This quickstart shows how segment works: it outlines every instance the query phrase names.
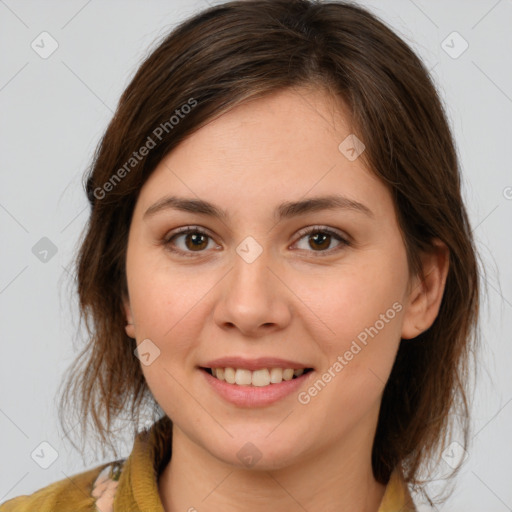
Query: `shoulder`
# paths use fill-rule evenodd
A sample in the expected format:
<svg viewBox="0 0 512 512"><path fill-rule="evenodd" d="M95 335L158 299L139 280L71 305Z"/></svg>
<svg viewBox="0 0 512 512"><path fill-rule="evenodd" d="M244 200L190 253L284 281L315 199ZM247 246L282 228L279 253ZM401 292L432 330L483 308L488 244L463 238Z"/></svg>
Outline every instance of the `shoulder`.
<svg viewBox="0 0 512 512"><path fill-rule="evenodd" d="M113 499L125 459L121 459L98 466L90 470L60 480L40 489L29 495L21 495L0 504L0 512L31 512L35 510L39 512L62 512L72 510L76 512L108 512L112 510Z"/></svg>

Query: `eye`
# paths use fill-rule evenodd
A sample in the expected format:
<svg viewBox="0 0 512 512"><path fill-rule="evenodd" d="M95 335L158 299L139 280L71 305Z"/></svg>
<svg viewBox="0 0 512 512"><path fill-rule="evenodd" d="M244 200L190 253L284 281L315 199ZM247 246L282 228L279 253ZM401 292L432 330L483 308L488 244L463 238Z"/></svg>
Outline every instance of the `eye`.
<svg viewBox="0 0 512 512"><path fill-rule="evenodd" d="M321 226L314 226L300 231L299 234L300 237L299 242L304 238L310 238L307 242L308 247L314 250L311 252L322 253L313 255L316 256L322 256L326 253L336 252L345 246L349 246L350 244L342 235L333 229ZM339 242L338 246L333 249L329 249L333 238ZM301 250L309 250L302 248L298 247Z"/></svg>
<svg viewBox="0 0 512 512"><path fill-rule="evenodd" d="M189 227L180 228L169 236L164 238L163 243L170 251L182 254L186 256L194 256L190 253L199 252L205 252L202 250L208 248L208 240L212 241L211 236L205 231L200 228L192 226L187 226ZM178 246L181 245L175 242L181 238L184 245ZM178 245L177 249L174 247Z"/></svg>
<svg viewBox="0 0 512 512"><path fill-rule="evenodd" d="M173 252L189 257L194 256L194 253L200 253L209 248L209 242L213 241L211 235L203 229L193 226L189 226L180 228L164 238L162 242L167 249ZM310 237L308 245L315 253L328 253L335 252L350 244L343 236L333 229L321 226L313 226L302 230L297 234L300 236L299 243L303 238ZM339 241L338 246L333 249L329 249L333 239ZM315 254L315 256L322 256L325 254ZM309 250L304 248L299 247L300 250ZM176 242L180 239L181 243Z"/></svg>

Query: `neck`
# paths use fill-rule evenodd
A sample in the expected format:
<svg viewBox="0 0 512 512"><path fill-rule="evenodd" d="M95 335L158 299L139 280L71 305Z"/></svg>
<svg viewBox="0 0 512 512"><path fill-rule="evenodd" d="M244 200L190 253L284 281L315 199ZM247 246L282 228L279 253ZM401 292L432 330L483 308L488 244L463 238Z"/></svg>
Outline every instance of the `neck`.
<svg viewBox="0 0 512 512"><path fill-rule="evenodd" d="M267 512L271 503L273 512L288 512L291 508L311 512L378 512L386 487L374 479L371 466L371 456L372 436L361 437L360 432L333 449L331 444L328 449L308 454L298 462L280 469L240 469L218 459L192 441L177 427L173 424L172 458L158 479L160 495L165 512L192 511L207 509L213 511L236 512L242 509L248 512Z"/></svg>

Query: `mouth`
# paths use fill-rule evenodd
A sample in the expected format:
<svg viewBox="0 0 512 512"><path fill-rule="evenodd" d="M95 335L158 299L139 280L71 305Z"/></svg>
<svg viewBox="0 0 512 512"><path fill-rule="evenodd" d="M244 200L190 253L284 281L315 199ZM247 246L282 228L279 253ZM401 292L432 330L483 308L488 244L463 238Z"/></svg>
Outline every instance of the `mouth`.
<svg viewBox="0 0 512 512"><path fill-rule="evenodd" d="M314 370L311 368L261 368L252 371L244 368L222 367L210 368L204 367L200 367L200 369L219 381L223 381L229 384L233 384L238 386L255 387L268 387L276 384L280 384L284 381L290 381L298 378Z"/></svg>

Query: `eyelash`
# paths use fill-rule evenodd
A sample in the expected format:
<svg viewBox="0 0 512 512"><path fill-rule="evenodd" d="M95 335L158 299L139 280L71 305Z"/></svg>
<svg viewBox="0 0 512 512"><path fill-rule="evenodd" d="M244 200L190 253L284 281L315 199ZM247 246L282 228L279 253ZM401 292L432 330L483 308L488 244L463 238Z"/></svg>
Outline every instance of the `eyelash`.
<svg viewBox="0 0 512 512"><path fill-rule="evenodd" d="M349 241L344 238L337 232L327 227L319 226L312 226L314 227L305 228L298 233L299 241L307 235L312 235L320 233L330 235L337 239L341 244L336 248L323 251L307 251L313 253L315 257L324 257L340 250L344 247L351 245ZM172 241L179 236L185 235L190 233L204 235L213 240L209 233L199 227L191 226L180 228L173 232L162 240L163 245L170 251L188 257L193 257L197 254L205 251L184 251L180 249L177 249L172 246Z"/></svg>

